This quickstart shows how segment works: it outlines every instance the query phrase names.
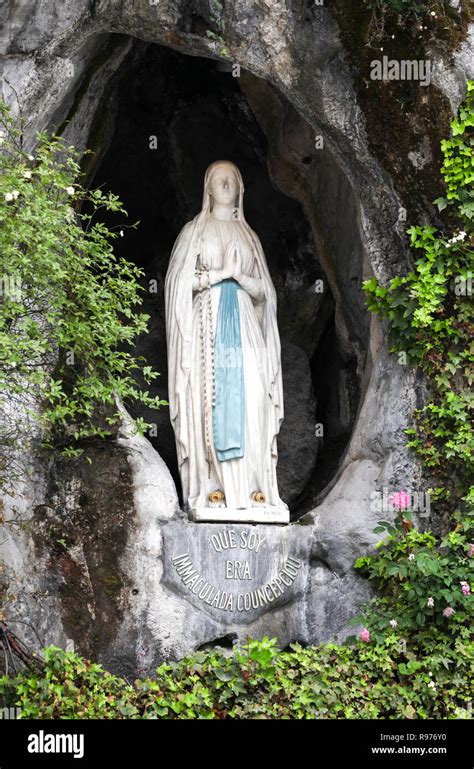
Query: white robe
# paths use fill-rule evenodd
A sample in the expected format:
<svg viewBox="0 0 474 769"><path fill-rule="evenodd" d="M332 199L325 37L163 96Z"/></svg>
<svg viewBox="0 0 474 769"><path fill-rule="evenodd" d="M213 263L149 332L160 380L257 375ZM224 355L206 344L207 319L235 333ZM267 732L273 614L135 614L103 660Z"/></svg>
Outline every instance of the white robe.
<svg viewBox="0 0 474 769"><path fill-rule="evenodd" d="M210 477L206 456L205 423L205 404L201 353L199 292L193 292L192 355L187 421L192 427L190 434L188 505L190 509L209 507L208 493L218 489L225 492L225 505L230 508L247 509L260 504L252 501L251 496L254 491L264 492L266 505L286 508L279 496L275 470L271 454L271 437L269 433L270 400L264 352L265 344L259 320L251 295L240 287L237 292L239 307L245 398L245 426L244 457L218 461L214 447L211 408L212 391L209 316L207 296L203 295L203 315L204 337L207 342L207 351L208 433L212 459ZM242 270L244 274L260 278L257 263L247 241L242 237L238 222L227 222L210 218L204 231L204 245L201 255L202 263L214 271L222 269L225 249L228 242L234 240L239 244L242 257ZM215 339L221 285L211 286L213 332ZM211 227L221 241L218 247L206 235Z"/></svg>
<svg viewBox="0 0 474 769"><path fill-rule="evenodd" d="M240 172L235 168L240 187L236 221L214 224L217 220L210 216L210 202L207 172L204 185L203 204L201 212L183 227L175 242L165 280L166 329L168 357L168 398L170 406L170 417L175 434L179 472L182 484L184 506L188 510L198 507L213 507L207 498L208 492L220 489L225 492L227 507L252 508L250 496L255 490L265 493L267 506L289 509L278 494L276 471L277 459L277 437L284 414L279 333L276 316L276 295L259 238L247 224L243 212L243 183ZM228 238L238 241L243 259L243 272L262 278L264 299L254 300L242 289L238 290L241 325L245 390L245 456L219 462L214 452L211 420L210 425L210 440L213 459L210 479L205 455L204 422L204 401L202 393L198 311L198 296L192 289L198 254L203 254L213 268L220 268ZM222 248L206 255L206 230L211 221L222 233ZM217 317L220 286L211 287L214 331ZM205 296L204 301L204 323L208 323Z"/></svg>

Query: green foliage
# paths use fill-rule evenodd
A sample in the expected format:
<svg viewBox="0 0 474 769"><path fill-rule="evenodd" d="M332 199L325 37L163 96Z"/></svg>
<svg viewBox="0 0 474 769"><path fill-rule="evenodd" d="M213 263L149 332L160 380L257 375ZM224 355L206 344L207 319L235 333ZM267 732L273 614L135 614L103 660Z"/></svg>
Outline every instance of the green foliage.
<svg viewBox="0 0 474 769"><path fill-rule="evenodd" d="M225 41L221 34L216 33L212 30L206 30L206 34L208 38L214 41L219 47L219 53L221 57L225 58L229 58L229 51L225 43Z"/></svg>
<svg viewBox="0 0 474 769"><path fill-rule="evenodd" d="M131 706L134 691L131 685L103 670L101 666L82 658L71 652L65 652L57 647L51 646L44 650L45 668L43 672L33 673L25 670L14 679L10 679L6 676L0 679L0 691L6 702L11 702L13 697L22 702L22 718L37 718L41 712L44 718L62 717L67 718L94 718L100 713L100 718L116 718L134 716L138 710Z"/></svg>
<svg viewBox="0 0 474 769"><path fill-rule="evenodd" d="M405 276L395 276L386 287L373 278L363 284L369 309L387 319L393 353L405 356L406 363L416 365L426 374L430 389L430 400L414 414L414 427L407 431L410 438L408 445L416 451L425 465L444 484L446 497L454 500L467 494L474 467L474 433L472 428L473 404L472 386L474 379L474 317L472 297L473 275L473 225L474 139L472 129L474 122L474 82L469 82L467 97L457 119L452 121L452 137L442 142L444 162L441 170L446 187L446 197L436 201L440 210L448 209L449 219L443 232L431 226L414 226L409 229L412 247L420 252L413 269Z"/></svg>
<svg viewBox="0 0 474 769"><path fill-rule="evenodd" d="M395 634L387 636L382 643L351 646L330 644L304 648L298 643L291 644L288 651L279 651L275 639L251 640L240 648L236 647L230 655L219 649L209 652L198 652L178 662L167 662L158 667L155 679L136 680L133 685L73 653L49 646L45 651L46 663L44 671L33 674L26 669L13 679L0 678L0 694L7 706L21 708L20 718L69 718L223 719L402 718L452 718L467 717L471 697L474 666L474 646L464 638L457 639L451 648L445 648L442 638L432 629L426 644L422 647L415 637L406 647Z"/></svg>
<svg viewBox="0 0 474 769"><path fill-rule="evenodd" d="M66 454L79 453L81 440L93 436L106 436L119 418L116 402L117 395L124 403L138 401L154 409L166 403L138 388L133 372L139 368L147 384L160 375L129 351L136 337L147 330L149 316L139 311L143 290L140 285L143 274L139 268L114 254L113 241L125 233L120 227L109 229L95 217L99 209L126 214L117 196L97 189L88 191L81 186L78 153L60 138L40 132L34 155L26 154L22 147L21 124L13 119L6 105L0 102L1 145L0 167L0 275L2 282L2 311L0 319L0 405L22 399L26 391L44 405L40 416L35 402L29 412L31 418L40 421L50 442L62 446ZM17 425L9 425L9 434L3 434L3 444L15 445Z"/></svg>
<svg viewBox="0 0 474 769"><path fill-rule="evenodd" d="M387 634L395 632L405 638L419 630L429 631L437 629L444 636L446 648L452 646L454 638L469 640L472 629L474 597L471 591L474 587L474 498L468 501L467 513L454 515L454 528L438 540L431 532L421 533L410 524L410 513L405 512L397 516L394 528L385 526L390 532L387 539L377 544L377 554L357 559L355 566L374 584L377 594L365 608L364 624L370 632L372 640L383 642ZM360 624L361 618L354 618L353 624Z"/></svg>
<svg viewBox="0 0 474 769"><path fill-rule="evenodd" d="M386 287L373 278L364 283L369 309L387 319L393 353L398 353L400 361L417 366L425 373L429 386L429 399L414 415L414 426L406 431L410 438L408 444L422 459L426 473L442 484L435 489L434 497L449 507L451 514L451 529L441 538L414 529L409 512L400 513L393 524L381 521L375 532L388 532L387 538L378 544L376 554L358 559L355 565L374 585L377 594L364 608L364 616L353 618L353 624L365 623L364 634L368 643L382 644L395 635L406 645L417 639L428 652L435 642L439 647L434 658L437 666L444 666L456 678L452 656L454 650L471 643L474 576L474 490L472 486L474 436L472 423L473 341L474 322L472 300L472 235L474 162L473 158L474 82L469 82L466 100L452 126L452 137L441 144L444 157L442 171L447 196L436 201L440 210L449 215L443 232L429 225L410 227L411 245L421 253L409 275L394 277ZM399 672L414 679L422 668L414 656L409 662L399 664Z"/></svg>
<svg viewBox="0 0 474 769"><path fill-rule="evenodd" d="M448 206L458 206L460 215L471 222L474 218L474 194L473 190L474 178L474 168L473 155L474 139L472 130L474 126L474 81L469 81L467 85L467 94L465 102L460 108L458 118L451 123L452 135L450 139L441 141L441 147L444 157L442 172L446 187L446 197L436 200L439 210L443 210Z"/></svg>
<svg viewBox="0 0 474 769"><path fill-rule="evenodd" d="M223 8L223 4L218 0L210 0L210 8L211 20L213 25L213 29L206 29L206 36L211 40L215 42L219 49L220 57L229 59L229 52L224 38L221 33L225 32L222 18Z"/></svg>

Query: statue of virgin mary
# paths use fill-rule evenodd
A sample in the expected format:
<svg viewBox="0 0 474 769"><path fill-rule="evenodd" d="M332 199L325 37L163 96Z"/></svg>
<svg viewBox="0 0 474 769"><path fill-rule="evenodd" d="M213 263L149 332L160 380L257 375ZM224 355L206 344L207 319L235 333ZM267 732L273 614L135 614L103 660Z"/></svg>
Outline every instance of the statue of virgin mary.
<svg viewBox="0 0 474 769"><path fill-rule="evenodd" d="M279 497L276 472L277 458L277 437L284 414L279 333L276 314L276 295L260 240L246 222L243 209L244 184L239 169L229 161L215 161L205 173L202 211L182 228L173 247L165 280L165 294L170 416L174 431L184 504L191 520L289 522L289 506Z"/></svg>

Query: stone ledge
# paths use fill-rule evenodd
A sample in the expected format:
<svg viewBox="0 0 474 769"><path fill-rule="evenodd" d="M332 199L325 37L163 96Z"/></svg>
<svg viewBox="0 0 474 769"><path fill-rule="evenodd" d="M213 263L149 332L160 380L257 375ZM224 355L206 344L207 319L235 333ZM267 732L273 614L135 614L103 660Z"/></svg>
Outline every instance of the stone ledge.
<svg viewBox="0 0 474 769"><path fill-rule="evenodd" d="M188 517L190 521L225 522L266 523L290 523L290 514L288 509L283 508L269 507L240 509L221 507L209 508L194 508L188 512Z"/></svg>

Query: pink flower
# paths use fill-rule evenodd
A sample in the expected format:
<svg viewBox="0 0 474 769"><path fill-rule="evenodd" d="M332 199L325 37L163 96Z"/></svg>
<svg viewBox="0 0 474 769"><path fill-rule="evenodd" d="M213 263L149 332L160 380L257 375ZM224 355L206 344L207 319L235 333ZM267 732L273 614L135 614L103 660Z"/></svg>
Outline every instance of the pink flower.
<svg viewBox="0 0 474 769"><path fill-rule="evenodd" d="M389 499L389 503L390 502L393 509L404 510L408 510L411 502L410 495L406 491L402 490L393 494Z"/></svg>
<svg viewBox="0 0 474 769"><path fill-rule="evenodd" d="M474 543L470 543L468 549L468 553L467 551L468 556L474 556Z"/></svg>
<svg viewBox="0 0 474 769"><path fill-rule="evenodd" d="M451 607L446 607L443 611L443 615L448 618L450 618L455 612L453 608Z"/></svg>
<svg viewBox="0 0 474 769"><path fill-rule="evenodd" d="M470 588L469 584L465 581L461 581L460 583L463 595L465 595L465 596L470 594Z"/></svg>
<svg viewBox="0 0 474 769"><path fill-rule="evenodd" d="M364 628L360 631L359 636L359 637L362 641L366 642L370 642L370 633L368 629Z"/></svg>
<svg viewBox="0 0 474 769"><path fill-rule="evenodd" d="M434 598L432 597L428 597L427 602L427 606L430 607L434 607Z"/></svg>
<svg viewBox="0 0 474 769"><path fill-rule="evenodd" d="M391 619L389 625L390 623L391 627L395 629L398 625L398 623L396 619Z"/></svg>

